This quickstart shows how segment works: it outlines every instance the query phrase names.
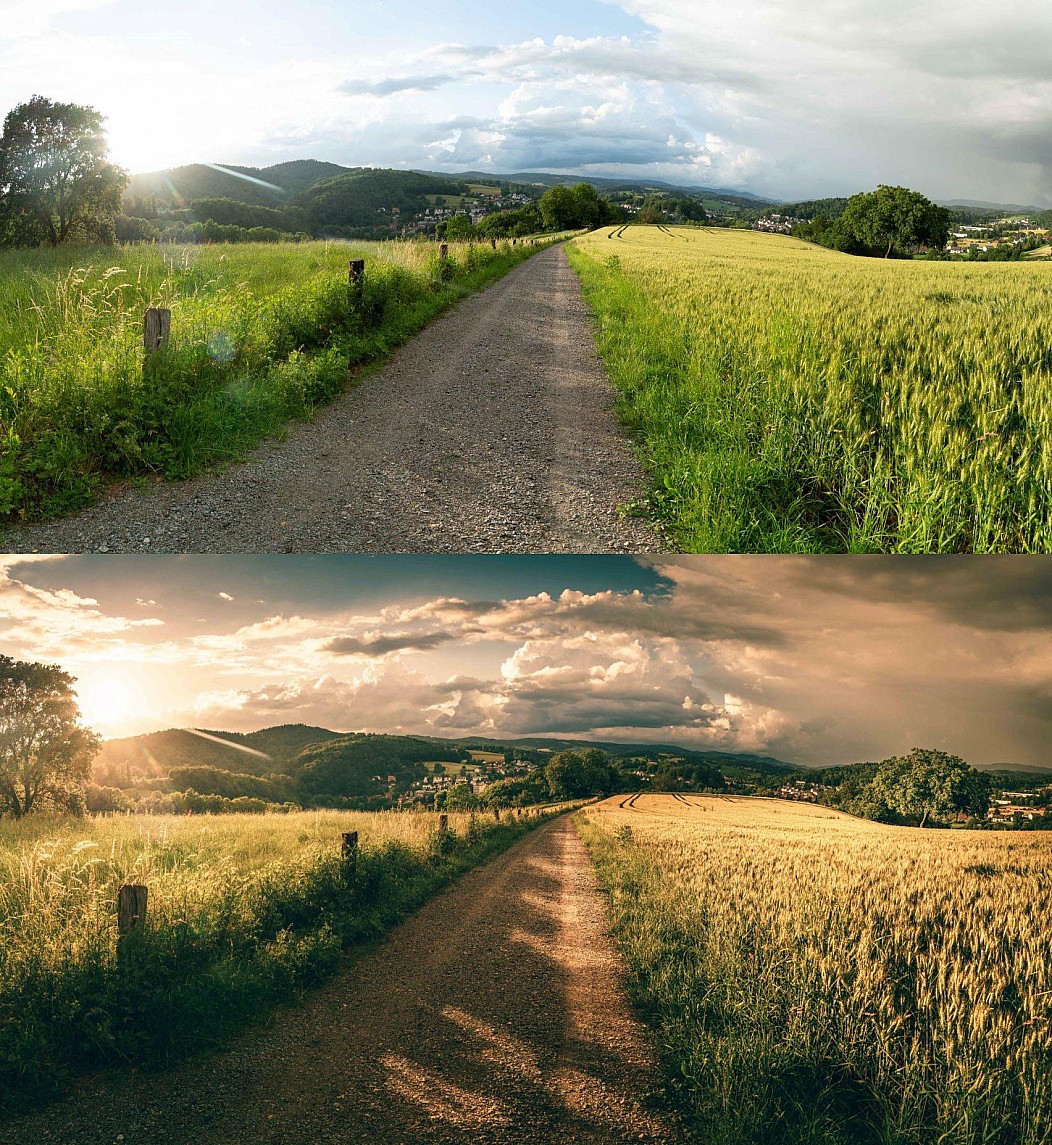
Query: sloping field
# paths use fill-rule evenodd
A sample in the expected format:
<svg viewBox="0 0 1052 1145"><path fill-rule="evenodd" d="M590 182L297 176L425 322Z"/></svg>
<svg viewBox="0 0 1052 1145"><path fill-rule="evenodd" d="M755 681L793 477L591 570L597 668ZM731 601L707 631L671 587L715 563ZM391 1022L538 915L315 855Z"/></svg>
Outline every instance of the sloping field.
<svg viewBox="0 0 1052 1145"><path fill-rule="evenodd" d="M622 415L639 440L652 480L651 500L684 551L835 551L939 552L1050 551L1052 543L1052 342L1044 335L1052 310L1052 269L1044 264L956 264L852 257L782 236L732 230L632 226L595 232L572 243L571 258L600 321L600 350L623 395Z"/></svg>
<svg viewBox="0 0 1052 1145"><path fill-rule="evenodd" d="M886 827L822 808L767 799L645 795L613 799L586 811L584 834L610 896L615 935L632 972L636 996L658 1031L668 1078L700 1141L748 1142L1046 1143L1052 1134L1052 840L1038 833L941 831Z"/></svg>

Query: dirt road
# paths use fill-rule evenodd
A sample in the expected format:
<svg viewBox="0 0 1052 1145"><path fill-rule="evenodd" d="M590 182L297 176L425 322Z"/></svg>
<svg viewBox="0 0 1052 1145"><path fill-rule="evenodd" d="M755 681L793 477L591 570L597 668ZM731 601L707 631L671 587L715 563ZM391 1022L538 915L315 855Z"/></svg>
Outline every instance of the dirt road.
<svg viewBox="0 0 1052 1145"><path fill-rule="evenodd" d="M568 817L542 827L486 867L470 873L398 928L381 948L352 965L298 1009L279 1011L268 1028L247 1033L231 1050L165 1073L87 1082L80 1097L0 1129L2 1145L212 1145L318 1145L365 1142L377 1145L492 1145L674 1141L674 1134L657 1110L657 1085L651 1051L624 999L592 867Z"/></svg>
<svg viewBox="0 0 1052 1145"><path fill-rule="evenodd" d="M581 552L660 551L662 541L638 519L625 518L618 509L641 496L643 479L612 408L615 393L597 361L590 314L561 246L535 255L486 291L465 301L397 352L388 364L321 412L312 423L293 426L285 440L265 444L247 463L184 483L154 482L146 491L127 488L111 493L89 510L54 523L8 530L0 540L6 552Z"/></svg>

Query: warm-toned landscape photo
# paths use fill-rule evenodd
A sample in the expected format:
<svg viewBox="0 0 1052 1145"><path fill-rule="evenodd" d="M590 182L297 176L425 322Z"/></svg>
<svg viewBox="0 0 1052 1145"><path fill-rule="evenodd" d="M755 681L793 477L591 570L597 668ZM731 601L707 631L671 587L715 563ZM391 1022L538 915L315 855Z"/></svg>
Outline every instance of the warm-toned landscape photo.
<svg viewBox="0 0 1052 1145"><path fill-rule="evenodd" d="M1050 563L1025 557L974 558L282 557L9 557L0 589L1 638L15 653L0 660L0 1079L3 1142L406 1141L1043 1141L1052 1126L1049 873L1052 867L1052 759L1048 747Z"/></svg>

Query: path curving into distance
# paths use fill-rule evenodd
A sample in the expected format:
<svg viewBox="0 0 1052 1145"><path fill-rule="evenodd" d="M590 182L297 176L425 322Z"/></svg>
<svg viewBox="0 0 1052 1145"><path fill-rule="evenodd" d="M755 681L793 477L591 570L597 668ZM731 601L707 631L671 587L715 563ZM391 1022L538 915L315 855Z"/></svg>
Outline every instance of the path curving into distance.
<svg viewBox="0 0 1052 1145"><path fill-rule="evenodd" d="M349 965L334 981L309 995L301 1008L279 1011L266 1028L251 1030L226 1051L158 1073L87 1079L76 1097L0 1126L0 1145L209 1145L309 1145L358 1142L385 1145L609 1145L619 1142L672 1143L679 1138L661 1111L655 1056L622 993L621 969L605 927L603 904L592 866L568 815L539 828L486 866L470 872L398 927L374 952Z"/></svg>
<svg viewBox="0 0 1052 1145"><path fill-rule="evenodd" d="M467 299L396 352L388 363L318 413L313 422L292 425L286 438L264 444L244 463L185 482L154 482L145 490L127 486L109 492L92 508L55 522L11 528L0 539L7 552L213 553L218 552L655 552L665 548L657 533L620 510L644 494L643 474L613 410L615 391L598 362L590 312L561 245L538 253L483 292Z"/></svg>

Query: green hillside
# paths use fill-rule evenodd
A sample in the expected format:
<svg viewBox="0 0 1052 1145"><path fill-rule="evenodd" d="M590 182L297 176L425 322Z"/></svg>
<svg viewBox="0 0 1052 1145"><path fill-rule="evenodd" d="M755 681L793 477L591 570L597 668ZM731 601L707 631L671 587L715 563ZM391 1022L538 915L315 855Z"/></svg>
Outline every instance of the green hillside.
<svg viewBox="0 0 1052 1145"><path fill-rule="evenodd" d="M249 775L266 775L281 771L289 760L308 745L335 738L340 734L325 729L296 724L274 727L247 734L232 732L179 729L171 729L139 736L105 741L95 764L95 782L108 786L131 787L143 780L168 778L173 769L185 767L211 767Z"/></svg>
<svg viewBox="0 0 1052 1145"><path fill-rule="evenodd" d="M306 190L317 182L344 174L348 169L338 165L311 160L297 160L262 168L223 164L193 164L161 171L132 176L125 194L125 201L130 213L137 214L144 201L152 200L155 207L161 209L184 208L197 199L226 198L245 203L275 206L288 201L291 196Z"/></svg>
<svg viewBox="0 0 1052 1145"><path fill-rule="evenodd" d="M403 171L362 169L318 182L295 198L293 205L303 210L314 234L329 233L343 235L355 231L393 226L396 213L415 214L428 208L428 196L459 196L466 188L464 184Z"/></svg>

